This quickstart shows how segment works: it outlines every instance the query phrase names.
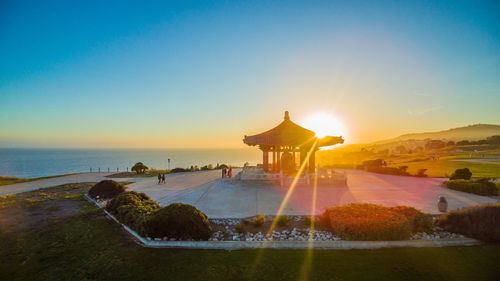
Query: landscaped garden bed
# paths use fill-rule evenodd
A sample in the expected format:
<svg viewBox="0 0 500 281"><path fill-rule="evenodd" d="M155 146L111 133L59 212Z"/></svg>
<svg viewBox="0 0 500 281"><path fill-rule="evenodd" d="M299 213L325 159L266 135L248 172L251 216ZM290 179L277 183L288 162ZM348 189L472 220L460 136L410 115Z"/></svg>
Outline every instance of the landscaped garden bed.
<svg viewBox="0 0 500 281"><path fill-rule="evenodd" d="M145 194L134 192L126 192L115 184L107 181L105 185L99 184L88 193L94 195L92 200L105 209L110 216L126 226L126 229L142 241L201 241L280 242L312 242L349 240L354 241L428 240L451 239L465 239L464 233L458 235L458 230L450 231L450 227L436 226L436 219L411 207L404 206L388 207L372 204L362 204L358 203L328 208L321 216L268 216L261 214L246 218L217 218L209 219L200 211L193 206L179 203L175 203L162 208ZM113 199L108 196L99 197L99 192L110 195L110 188L118 193Z"/></svg>

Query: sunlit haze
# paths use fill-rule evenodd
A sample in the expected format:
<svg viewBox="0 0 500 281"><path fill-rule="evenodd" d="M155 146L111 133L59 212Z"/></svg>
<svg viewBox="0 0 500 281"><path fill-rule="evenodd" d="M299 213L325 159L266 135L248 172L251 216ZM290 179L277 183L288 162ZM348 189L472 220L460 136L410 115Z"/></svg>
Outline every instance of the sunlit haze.
<svg viewBox="0 0 500 281"><path fill-rule="evenodd" d="M336 118L332 114L326 113L318 113L306 117L302 122L299 122L300 125L315 132L317 137L322 138L326 136L342 136L345 138L347 137L345 129L341 121Z"/></svg>
<svg viewBox="0 0 500 281"><path fill-rule="evenodd" d="M270 129L282 121L284 111L288 110L293 121L316 131L318 135L343 133L346 143L372 142L406 133L439 130L479 123L500 124L500 79L500 7L498 2L365 2L347 1L225 2L123 2L119 5L98 1L72 3L65 1L52 5L41 2L2 1L0 11L0 147L52 147L243 148L242 137Z"/></svg>

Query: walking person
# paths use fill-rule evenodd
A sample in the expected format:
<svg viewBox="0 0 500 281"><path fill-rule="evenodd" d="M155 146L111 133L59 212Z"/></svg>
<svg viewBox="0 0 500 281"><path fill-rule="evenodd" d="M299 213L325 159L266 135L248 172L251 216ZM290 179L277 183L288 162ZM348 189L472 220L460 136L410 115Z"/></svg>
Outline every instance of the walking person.
<svg viewBox="0 0 500 281"><path fill-rule="evenodd" d="M160 173L158 173L158 184L161 184L162 177Z"/></svg>
<svg viewBox="0 0 500 281"><path fill-rule="evenodd" d="M165 183L166 179L166 178L165 174L162 174L162 183Z"/></svg>
<svg viewBox="0 0 500 281"><path fill-rule="evenodd" d="M232 176L232 169L233 168L229 167L228 172L228 177L231 178Z"/></svg>

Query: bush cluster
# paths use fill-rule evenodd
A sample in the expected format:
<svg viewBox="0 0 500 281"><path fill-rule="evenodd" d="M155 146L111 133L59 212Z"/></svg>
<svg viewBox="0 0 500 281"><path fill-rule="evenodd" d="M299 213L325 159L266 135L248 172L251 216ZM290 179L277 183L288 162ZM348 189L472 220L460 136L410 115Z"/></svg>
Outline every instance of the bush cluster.
<svg viewBox="0 0 500 281"><path fill-rule="evenodd" d="M286 215L281 215L276 218L276 224L279 226L285 226L289 223L290 219L290 217Z"/></svg>
<svg viewBox="0 0 500 281"><path fill-rule="evenodd" d="M489 204L470 207L459 210L447 212L437 220L437 225L448 231L462 234L466 236L489 242L500 242L500 204Z"/></svg>
<svg viewBox="0 0 500 281"><path fill-rule="evenodd" d="M149 237L164 237L180 239L207 240L210 238L212 230L206 215L191 205L179 203L175 203L158 210L151 218L148 222Z"/></svg>
<svg viewBox="0 0 500 281"><path fill-rule="evenodd" d="M111 180L103 180L95 185L90 189L88 193L92 198L97 199L95 198L104 199L110 199L115 197L121 193L125 191L125 187L119 183L115 181Z"/></svg>
<svg viewBox="0 0 500 281"><path fill-rule="evenodd" d="M160 207L157 202L150 200L148 196L142 193L132 192L123 192L116 197L107 205L106 209L111 213L122 223L128 226L141 235L146 237L149 233L148 223L152 216L157 212Z"/></svg>
<svg viewBox="0 0 500 281"><path fill-rule="evenodd" d="M499 194L499 190L495 183L489 179L483 178L484 179L472 180L466 180L462 179L452 180L445 182L447 188L460 191L481 195L486 196L493 196Z"/></svg>
<svg viewBox="0 0 500 281"><path fill-rule="evenodd" d="M450 176L450 180L455 180L459 179L470 180L471 176L472 178L472 173L468 168L465 168L461 169L456 169L454 173Z"/></svg>
<svg viewBox="0 0 500 281"><path fill-rule="evenodd" d="M255 218L252 222L252 223L254 227L259 227L264 224L266 220L266 216L263 214L257 214L257 216Z"/></svg>
<svg viewBox="0 0 500 281"><path fill-rule="evenodd" d="M374 204L356 203L329 208L323 213L321 219L322 223L334 233L345 239L354 240L397 240L408 239L413 232L422 232L420 231L432 232L432 220L430 216L419 211L411 207L402 206L394 207L386 207Z"/></svg>

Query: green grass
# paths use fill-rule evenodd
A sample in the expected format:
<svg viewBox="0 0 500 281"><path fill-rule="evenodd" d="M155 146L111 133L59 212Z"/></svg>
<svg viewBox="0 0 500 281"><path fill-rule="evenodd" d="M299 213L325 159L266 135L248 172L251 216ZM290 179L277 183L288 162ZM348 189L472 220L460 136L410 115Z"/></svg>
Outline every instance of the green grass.
<svg viewBox="0 0 500 281"><path fill-rule="evenodd" d="M306 250L239 250L235 251L213 250L160 249L144 248L136 244L120 228L116 223L104 217L103 212L80 197L82 207L79 214L55 219L50 212L47 218L51 223L28 229L6 231L0 227L0 280L192 280L297 280L301 273L301 269L308 255ZM401 248L366 250L343 250L335 251L319 250L312 252L312 262L308 280L494 280L498 275L497 263L500 256L500 244L469 247L420 248ZM252 267L260 252L260 261L256 266ZM88 190L89 186L85 186L80 194ZM64 196L60 196L53 200L64 200ZM8 200L16 199L11 196Z"/></svg>
<svg viewBox="0 0 500 281"><path fill-rule="evenodd" d="M452 174L456 169L469 168L472 173L472 177L500 177L500 165L492 163L493 164L473 162L457 161L445 159L435 160L437 161L428 160L430 161L410 162L400 162L394 167L403 166L408 166L408 173L415 174L418 170L423 168L427 169L426 174L431 177L446 177Z"/></svg>
<svg viewBox="0 0 500 281"><path fill-rule="evenodd" d="M73 175L76 173L71 173L73 174L66 174L60 175L50 176L35 178L22 178L12 177L0 176L0 186L13 184L25 182L29 182L39 180L53 178L65 176Z"/></svg>

